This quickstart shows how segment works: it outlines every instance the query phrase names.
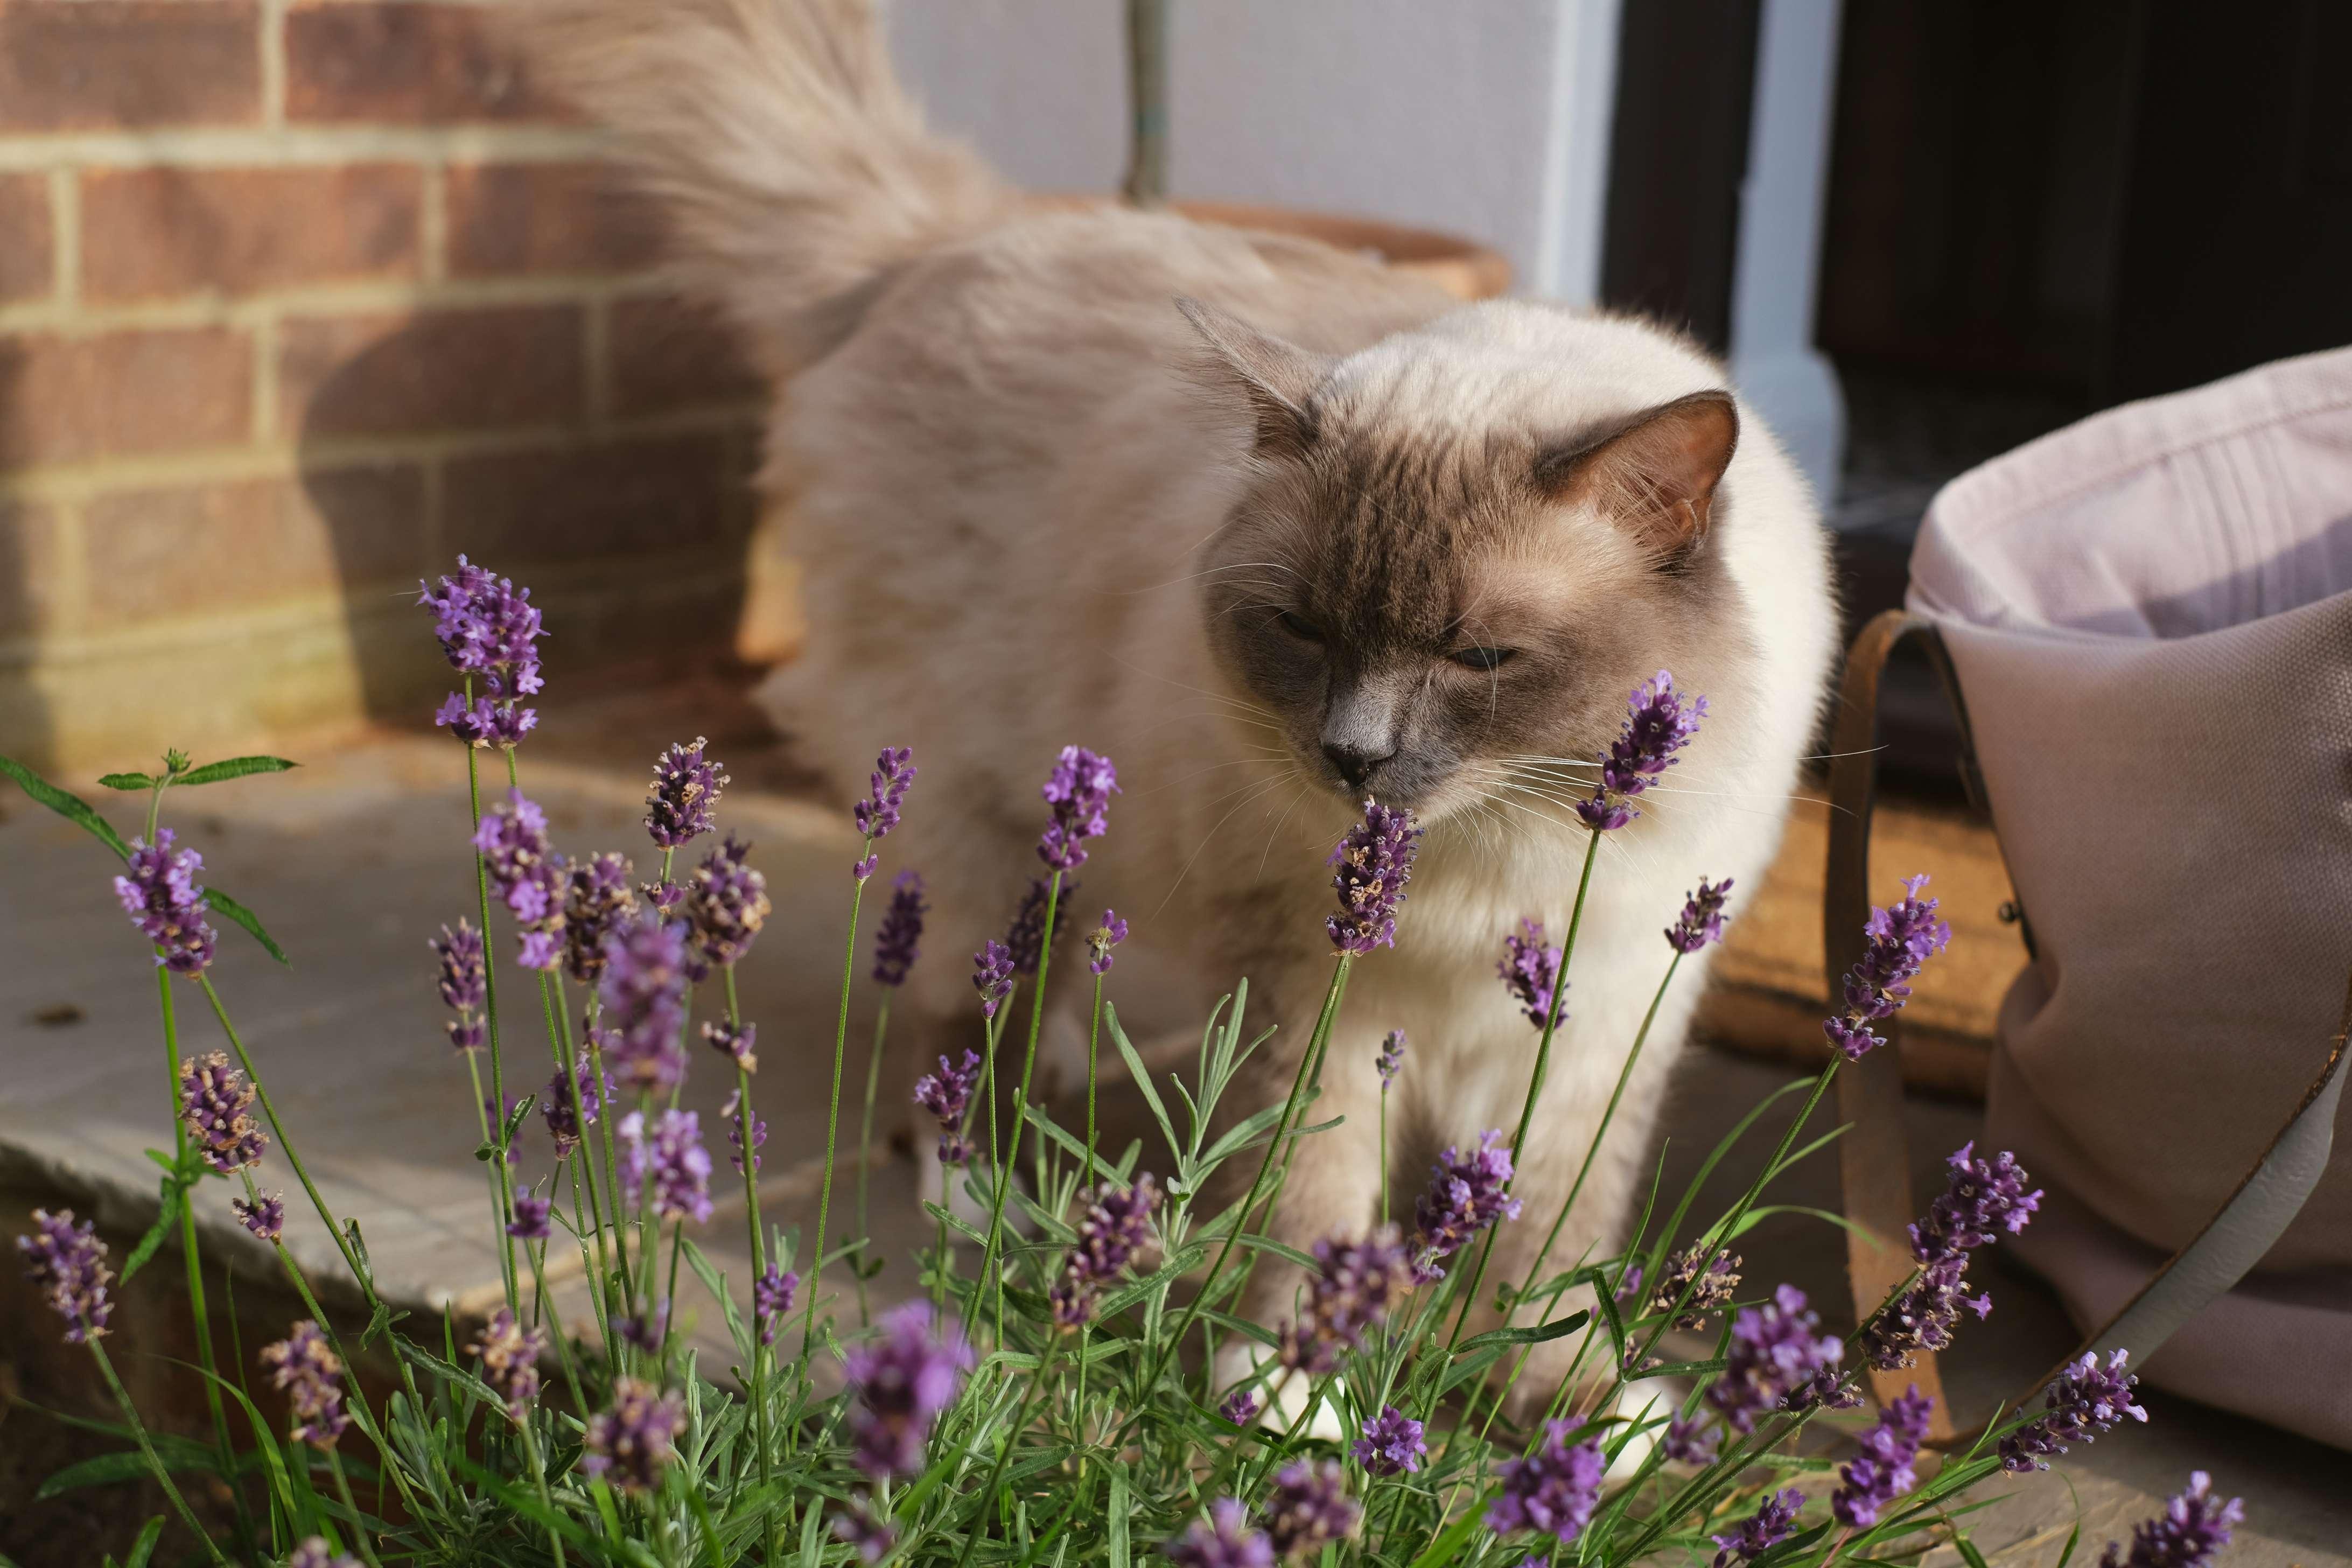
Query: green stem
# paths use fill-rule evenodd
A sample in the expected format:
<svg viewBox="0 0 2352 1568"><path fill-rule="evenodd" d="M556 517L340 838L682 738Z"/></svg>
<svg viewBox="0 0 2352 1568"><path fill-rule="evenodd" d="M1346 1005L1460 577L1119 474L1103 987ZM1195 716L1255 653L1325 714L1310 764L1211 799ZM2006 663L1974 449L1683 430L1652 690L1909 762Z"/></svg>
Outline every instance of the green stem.
<svg viewBox="0 0 2352 1568"><path fill-rule="evenodd" d="M1389 1223L1391 1208L1388 1122L1387 1106L1388 1099L1388 1085L1384 1082L1381 1087L1379 1115L1379 1148L1381 1165L1380 1188L1380 1223L1384 1226Z"/></svg>
<svg viewBox="0 0 2352 1568"><path fill-rule="evenodd" d="M871 1237L868 1210L869 1163L874 1116L889 1016L889 988L884 988L879 1003L866 1084L859 1138L856 1184L856 1223L860 1242L856 1266L861 1327L871 1324L867 1286L866 1247Z"/></svg>
<svg viewBox="0 0 2352 1568"><path fill-rule="evenodd" d="M596 1139L589 1132L579 1078L579 1064L569 1022L569 1010L560 1003L561 980L551 982L559 994L557 1015L562 1029L562 1058L558 1075L571 1103L573 1124L579 1132L579 1144L573 1153L571 1173L575 1237L579 1240L583 1267L593 1269L591 1298L592 1312L606 1347L608 1364L611 1359L610 1266L605 1247L600 1175L595 1163ZM589 1217L593 1221L593 1256L592 1264L589 1241L579 1237L581 1189L585 1185ZM595 1079L600 1097L599 1121L609 1115L600 1074Z"/></svg>
<svg viewBox="0 0 2352 1568"><path fill-rule="evenodd" d="M368 1568L381 1568L381 1564L368 1538L368 1534L337 1451L331 1447L326 1451L330 1469L339 1497L351 1515L353 1542Z"/></svg>
<svg viewBox="0 0 2352 1568"><path fill-rule="evenodd" d="M482 1143L492 1148L492 1158L483 1163L491 1202L495 1235L503 1237L512 1219L511 1198L502 1144L503 1113L496 1128L491 1125L488 1105L484 1097L477 1052L467 1050L462 1053L467 1060ZM503 1241L500 1245L502 1283L508 1253ZM510 1289L510 1309L516 1305L516 1292Z"/></svg>
<svg viewBox="0 0 2352 1568"><path fill-rule="evenodd" d="M1087 1182L1092 1185L1097 1180L1097 1097L1098 1045L1103 1005L1104 976L1097 973L1094 978L1087 1058L1086 1150L1087 1153Z"/></svg>
<svg viewBox="0 0 2352 1568"><path fill-rule="evenodd" d="M750 1071L739 1063L737 1069L739 1133L744 1153L744 1173L752 1278L751 1388L759 1471L764 1494L772 1489L771 1433L766 1382L767 1342L758 1304L759 1285L765 1273L764 1238L752 1137L753 1115L750 1100ZM731 1029L741 1029L740 1000L732 964L724 970L729 1024ZM781 1560L782 1546L772 1508L762 1505L768 1525L768 1555L771 1562ZM861 1181L861 1219L864 1191Z"/></svg>
<svg viewBox="0 0 2352 1568"><path fill-rule="evenodd" d="M491 923L487 860L478 849L473 857L477 878L478 906L484 948L485 1021L491 1068L492 1100L502 1121L505 1107L495 950ZM511 1240L501 1226L499 1236L503 1285L510 1311L519 1308L519 1280ZM478 832L482 816L478 749L468 744L466 748L470 816L474 831ZM507 750L507 759L510 785L516 777L513 750ZM463 692L469 704L473 698L473 677L467 675ZM498 1175L502 1205L509 1184L501 1171Z"/></svg>
<svg viewBox="0 0 2352 1568"><path fill-rule="evenodd" d="M1019 1158L1045 1005L1062 872L1056 869L1049 880L1023 1070L1016 1089L1015 1115L1004 1157L996 1168L991 1222L984 1247L980 1277L983 1289L993 1286L993 1332L996 1344L1003 1346L1003 1289L993 1269L1002 1237L1003 1212Z"/></svg>
<svg viewBox="0 0 2352 1568"><path fill-rule="evenodd" d="M527 1416L520 1426L521 1436L543 1510L551 1515L555 1512L547 1479L545 1468L531 1425ZM554 1568L562 1568L565 1560L560 1533L551 1520L548 1527L549 1546Z"/></svg>
<svg viewBox="0 0 2352 1568"><path fill-rule="evenodd" d="M601 1002L593 1001L585 1047L593 1079L599 1089L601 1106L598 1121L598 1141L602 1143L604 1160L602 1176L607 1186L607 1204L611 1213L614 1258L621 1282L624 1313L635 1314L635 1276L629 1258L613 1125L616 1110L603 1060L595 1025L601 1011ZM579 1095L575 1082L575 1105ZM583 1140L588 1134L583 1123Z"/></svg>
<svg viewBox="0 0 2352 1568"><path fill-rule="evenodd" d="M552 1293L547 1288L543 1269L543 1249L534 1252L527 1244L523 1251L530 1262L537 1298L536 1304L546 1318L558 1352L559 1362L577 1408L584 1417L589 1409L577 1373L568 1338L563 1330Z"/></svg>
<svg viewBox="0 0 2352 1568"><path fill-rule="evenodd" d="M133 1435L146 1463L183 1521L215 1563L229 1568L227 1561L197 1520L158 1458L131 1399L116 1373L99 1339L92 1337L87 1342Z"/></svg>
<svg viewBox="0 0 2352 1568"><path fill-rule="evenodd" d="M217 1382L217 1371L210 1332L207 1295L204 1286L194 1207L185 1192L182 1193L181 1225L184 1268L199 1363L205 1375L205 1393L224 1475L234 1473L235 1452ZM180 1075L175 1009L169 971L158 964L157 973L175 1153L184 1163L188 1150L188 1131L180 1113ZM238 1508L240 1535L249 1534L242 1490L231 1489ZM151 800L150 843L154 830Z"/></svg>
<svg viewBox="0 0 2352 1568"><path fill-rule="evenodd" d="M805 1361L811 1352L829 1217L829 1207L836 1155L837 1128L850 994L856 964L857 929L865 880L856 879L845 949L828 1110L825 1158L821 1184L819 1220L807 1278L808 1298L801 1357ZM871 854L872 837L867 837L861 853L861 860Z"/></svg>

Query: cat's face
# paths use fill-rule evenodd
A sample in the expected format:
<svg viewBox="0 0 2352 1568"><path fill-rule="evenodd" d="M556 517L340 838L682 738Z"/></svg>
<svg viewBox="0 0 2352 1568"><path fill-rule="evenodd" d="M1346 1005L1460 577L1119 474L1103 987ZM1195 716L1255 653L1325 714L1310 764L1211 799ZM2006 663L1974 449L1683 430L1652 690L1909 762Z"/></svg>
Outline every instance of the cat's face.
<svg viewBox="0 0 2352 1568"><path fill-rule="evenodd" d="M1353 801L1370 795L1433 820L1484 805L1507 822L1520 812L1558 818L1563 802L1589 793L1592 760L1618 731L1629 689L1663 667L1692 670L1727 589L1710 546L1714 492L1738 437L1730 398L1706 393L1580 430L1527 431L1500 408L1489 425L1451 397L1441 419L1391 388L1334 384L1323 362L1205 310L1196 320L1250 397L1258 426L1251 486L1213 545L1203 581L1208 633L1224 674L1304 781Z"/></svg>

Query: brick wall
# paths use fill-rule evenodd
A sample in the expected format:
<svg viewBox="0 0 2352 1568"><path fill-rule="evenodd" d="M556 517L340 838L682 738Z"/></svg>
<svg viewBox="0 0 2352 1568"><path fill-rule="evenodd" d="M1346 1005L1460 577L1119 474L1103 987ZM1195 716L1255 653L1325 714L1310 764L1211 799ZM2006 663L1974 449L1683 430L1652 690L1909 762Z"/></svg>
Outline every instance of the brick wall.
<svg viewBox="0 0 2352 1568"><path fill-rule="evenodd" d="M408 717L442 679L402 588L464 551L529 580L551 613L551 676L609 660L724 646L740 600L760 388L711 328L655 282L658 235L600 173L597 132L570 117L494 39L488 5L421 0L0 0L0 750L70 766L131 765L168 742L205 750L370 715Z"/></svg>

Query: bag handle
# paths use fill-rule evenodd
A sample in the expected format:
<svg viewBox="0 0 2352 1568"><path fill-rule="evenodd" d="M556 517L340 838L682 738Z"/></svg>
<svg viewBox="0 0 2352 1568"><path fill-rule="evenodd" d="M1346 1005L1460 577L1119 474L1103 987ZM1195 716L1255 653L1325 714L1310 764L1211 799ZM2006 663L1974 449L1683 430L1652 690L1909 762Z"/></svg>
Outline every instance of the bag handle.
<svg viewBox="0 0 2352 1568"><path fill-rule="evenodd" d="M2352 1023L2352 984L2323 1064L2263 1152L2197 1234L2155 1271L2136 1295L2019 1397L2022 1405L2081 1354L2126 1349L2143 1363L2178 1330L2251 1272L2292 1222L2321 1179L2330 1159ZM1991 814L1957 670L1932 621L1892 609L1868 622L1848 653L1833 732L1829 840L1823 916L1828 994L1835 997L1844 973L1861 957L1870 901L1869 850L1877 769L1879 689L1886 663L1903 643L1916 641L1933 667L1959 727L1962 780L1972 805L1990 819ZM1887 1045L1840 1071L1838 1113L1849 1126L1839 1148L1843 1211L1856 1226L1847 1231L1847 1273L1857 1322L1911 1276L1912 1260L1894 1240L1916 1216L1905 1131L1898 1016L1886 1021ZM1937 1398L1928 1443L1942 1447L1958 1442L1934 1352L1922 1350L1912 1367L1867 1373L1874 1395L1883 1405L1913 1384ZM2029 953L2036 951L2031 930L2020 918Z"/></svg>

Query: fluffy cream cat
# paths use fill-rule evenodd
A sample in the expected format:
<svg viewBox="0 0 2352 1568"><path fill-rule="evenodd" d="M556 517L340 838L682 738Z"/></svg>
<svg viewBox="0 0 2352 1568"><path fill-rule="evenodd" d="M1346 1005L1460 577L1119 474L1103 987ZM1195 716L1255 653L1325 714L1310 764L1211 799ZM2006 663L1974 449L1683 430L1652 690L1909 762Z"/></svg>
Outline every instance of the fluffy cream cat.
<svg viewBox="0 0 2352 1568"><path fill-rule="evenodd" d="M892 857L928 876L935 910L894 1054L909 1064L974 1041L978 1017L962 954L997 933L1033 875L1044 773L1066 742L1109 753L1125 786L1073 900L1081 931L1107 904L1133 921L1110 991L1139 1038L1147 1021L1190 1046L1214 994L1247 974L1253 1019L1282 1026L1237 1094L1261 1104L1286 1088L1330 977L1328 851L1369 796L1413 811L1427 831L1394 947L1358 962L1314 1116L1345 1124L1306 1143L1273 1226L1294 1244L1368 1226L1380 1192L1376 1048L1391 1028L1412 1042L1390 1106L1392 1181L1405 1215L1436 1151L1517 1123L1538 1035L1495 978L1503 937L1527 917L1564 931L1588 836L1570 810L1626 715L1627 692L1662 668L1712 704L1706 726L1633 823L1606 837L1571 966L1566 1021L1516 1185L1527 1217L1503 1228L1493 1279L1520 1278L1565 1194L1670 953L1660 934L1702 875L1752 891L1772 854L1832 659L1835 621L1815 506L1792 465L1704 353L1645 323L1519 300L1466 306L1370 260L1297 239L1200 226L1164 213L1033 207L961 148L929 135L897 88L864 8L793 0L575 0L541 13L537 47L591 110L615 124L676 222L683 276L721 309L778 383L766 482L790 493L807 584L808 652L763 688L781 723L854 795L877 747L911 744L923 772ZM1707 965L1686 960L1554 1260L1570 1259L1617 1226ZM1070 1089L1082 984L1057 987L1055 1063ZM1260 1268L1245 1310L1262 1321L1286 1317L1295 1279Z"/></svg>

